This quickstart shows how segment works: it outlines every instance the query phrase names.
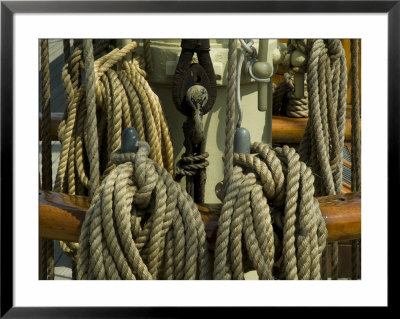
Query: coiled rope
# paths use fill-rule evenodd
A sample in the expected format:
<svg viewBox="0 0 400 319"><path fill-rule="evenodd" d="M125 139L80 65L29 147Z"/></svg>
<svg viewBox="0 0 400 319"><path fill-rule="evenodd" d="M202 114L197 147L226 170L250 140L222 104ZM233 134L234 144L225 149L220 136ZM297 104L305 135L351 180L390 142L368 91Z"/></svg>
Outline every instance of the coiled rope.
<svg viewBox="0 0 400 319"><path fill-rule="evenodd" d="M139 142L138 153L123 153L119 150L112 154L111 160L116 166L104 179L96 191L90 207L85 216L79 241L78 260L78 279L209 279L209 257L204 227L199 211L191 198L163 167L148 157L150 152L149 145L145 142Z"/></svg>
<svg viewBox="0 0 400 319"><path fill-rule="evenodd" d="M267 144L253 143L251 150L253 154L234 154L234 172L225 197L219 221L215 255L214 279L244 279L245 265L244 249L252 267L256 269L259 279L307 279L320 279L320 257L326 244L327 232L317 201L314 197L313 176L310 169L304 163L299 161L299 156L294 149L287 147L271 149ZM284 205L284 214L274 215L275 223L282 230L274 230L269 203L276 207ZM282 273L274 273L273 266L282 257ZM282 239L276 234L283 232Z"/></svg>
<svg viewBox="0 0 400 319"><path fill-rule="evenodd" d="M308 40L307 45L309 49L307 70L308 80L309 118L299 149L300 157L306 164L311 166L315 179L315 192L317 196L340 194L342 187L342 152L344 141L346 114L347 82L347 73L345 53L340 40L336 39L325 40L319 39L317 40ZM338 279L338 243L334 242L332 246L332 279ZM323 279L326 279L327 268L326 264L327 256L324 251L323 262Z"/></svg>
<svg viewBox="0 0 400 319"><path fill-rule="evenodd" d="M219 220L216 244L214 270L214 279L244 279L244 272L250 268L256 269L259 279L320 279L320 257L326 245L327 230L316 200L314 196L313 177L309 168L299 160L299 156L294 149L286 146L272 150L267 144L253 143L251 149L254 154L233 154L233 148L236 75L236 40L229 40L228 71L225 158L223 204ZM279 214L272 219L269 204L277 207L284 205L284 215ZM283 259L280 273L273 270L275 265L281 254ZM280 226L281 230L274 230L273 223ZM283 232L282 237L277 234Z"/></svg>
<svg viewBox="0 0 400 319"><path fill-rule="evenodd" d="M82 41L74 40L74 49L62 71L62 78L66 95L67 105L58 133L61 144L60 158L54 190L63 193L84 195L88 193L92 198L97 186L116 165L110 161L110 155L120 148L120 139L122 131L125 127L135 126L138 132L140 140L147 141L151 146L150 158L154 159L161 167L165 167L169 173L173 174L173 150L169 132L158 97L154 93L145 79L147 73L141 68L143 60L135 53L131 61L126 58L137 46L137 42L131 42L120 49L116 48L105 55L100 56L95 62L91 40L85 40L84 45L85 50L82 52ZM60 242L64 252L71 257L74 264L77 245L72 243ZM96 52L103 51L110 46L107 41L96 44ZM85 71L85 80L81 78L81 71ZM77 273L73 263L73 277Z"/></svg>

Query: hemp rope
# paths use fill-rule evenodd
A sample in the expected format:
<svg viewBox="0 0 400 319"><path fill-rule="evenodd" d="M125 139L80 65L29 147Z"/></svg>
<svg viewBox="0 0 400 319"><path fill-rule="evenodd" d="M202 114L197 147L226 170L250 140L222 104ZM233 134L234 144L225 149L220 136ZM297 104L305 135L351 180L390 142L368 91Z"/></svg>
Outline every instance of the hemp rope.
<svg viewBox="0 0 400 319"><path fill-rule="evenodd" d="M204 137L197 145L193 145L192 138L195 128L195 124L193 118L187 118L183 124L185 154L184 152L181 157L176 166L176 180L179 181L184 176L186 176L186 192L192 197L196 203L200 204L204 203L206 176L206 166L207 168L210 162L206 159L210 156L205 150L205 142Z"/></svg>
<svg viewBox="0 0 400 319"><path fill-rule="evenodd" d="M98 140L96 108L96 98L95 94L96 90L96 83L94 65L93 47L92 40L85 39L83 42L84 55L85 59L86 81L86 101L87 111L88 141L87 145L90 170L90 198L93 198L93 195L99 184L100 180L99 163Z"/></svg>
<svg viewBox="0 0 400 319"><path fill-rule="evenodd" d="M227 98L226 117L225 134L226 138L225 142L224 159L224 173L223 188L222 192L221 197L224 198L226 193L227 188L230 183L230 179L233 178L233 148L235 129L235 124L234 122L235 118L234 114L236 107L236 96L237 52L237 39L229 39L228 59L227 82Z"/></svg>
<svg viewBox="0 0 400 319"><path fill-rule="evenodd" d="M257 272L259 279L287 279L291 280L300 279L308 280L313 279L320 279L320 260L322 252L326 244L327 233L326 226L320 211L318 202L314 197L313 176L310 169L303 163L299 161L299 156L294 149L287 146L273 149L266 144L256 142L252 144L251 151L258 154L234 154L234 170L231 182L228 186L219 221L215 253L214 278L218 280L225 279L244 279L244 273L246 269L246 258ZM269 203L276 207L284 205L284 214L280 213L271 216ZM274 265L282 256L281 274L276 272ZM284 231L281 240L277 233ZM273 226L281 229L275 231ZM282 245L281 252L278 247Z"/></svg>
<svg viewBox="0 0 400 319"><path fill-rule="evenodd" d="M342 186L342 151L344 143L346 113L347 77L346 61L344 50L340 40L336 39L322 40L308 40L307 45L309 49L307 70L308 80L309 118L304 135L299 147L300 159L311 166L315 179L315 191L317 196L340 194ZM332 246L332 279L338 279L338 243L334 242ZM326 252L324 252L323 261L323 279L326 279Z"/></svg>
<svg viewBox="0 0 400 319"><path fill-rule="evenodd" d="M137 129L141 140L148 141L152 149L149 157L155 160L173 174L173 150L168 128L158 98L145 80L146 72L141 69L141 58L134 54L132 61L126 61L127 55L138 46L136 42L132 42L120 49L116 48L93 62L94 72L90 72L92 52L86 50L82 53L82 42L74 40L74 49L68 62L64 67L62 76L67 102L64 118L59 127L59 139L62 145L54 190L63 193L84 195L88 192L93 194L98 184L115 166L110 160L110 155L120 147L120 137L123 129L133 124ZM60 242L61 247L74 263L77 243ZM85 83L80 75L87 68ZM104 48L110 45L105 42L98 44ZM97 135L98 147L94 146ZM101 160L96 161L96 152ZM96 177L98 168L100 176ZM77 270L73 266L73 274ZM92 93L95 87L95 95Z"/></svg>
<svg viewBox="0 0 400 319"><path fill-rule="evenodd" d="M138 153L122 153L118 150L112 154L111 161L117 166L106 176L97 190L84 220L79 241L78 258L78 279L209 279L209 261L205 230L197 207L189 196L164 168L149 158L149 145L145 142L139 142Z"/></svg>
<svg viewBox="0 0 400 319"><path fill-rule="evenodd" d="M46 190L52 190L52 161L51 138L51 119L50 96L50 69L49 56L48 39L40 39L41 74L42 116L42 132L41 136L42 144L42 174L41 189ZM39 243L41 252L40 271L40 279L45 280L54 280L54 245L53 240L44 239L40 238Z"/></svg>
<svg viewBox="0 0 400 319"><path fill-rule="evenodd" d="M352 107L351 112L351 152L352 150L351 159L352 163L351 170L351 191L361 191L361 140L360 133L361 135L360 120L360 107L358 83L358 65L359 43L359 39L351 39L351 103ZM361 240L352 240L352 278L353 280L361 278L361 252L358 250L361 249Z"/></svg>
<svg viewBox="0 0 400 319"><path fill-rule="evenodd" d="M274 279L277 274L279 278L292 279L320 279L319 263L322 252L326 244L327 230L319 209L318 203L313 196L313 176L305 164L299 162L299 156L290 147L278 148L274 151L268 145L260 143L253 143L251 150L260 154L233 154L233 139L235 127L234 121L236 76L236 40L229 40L226 124L226 135L224 163L224 191L221 197L223 204L219 220L216 244L214 268L214 279L244 279L244 273L246 269L246 260L255 268L260 279ZM285 202L286 195L285 220L279 223L284 232L282 253L284 258L283 265L284 271L278 275L274 269L275 258L280 246L278 235L274 232L272 219L269 211L268 200L278 206ZM297 198L300 198L298 222L300 226L296 226ZM298 243L297 256L294 244ZM295 234L296 227L301 229ZM285 171L287 179L285 187ZM244 240L245 248L241 246ZM243 249L246 255L242 254Z"/></svg>
<svg viewBox="0 0 400 319"><path fill-rule="evenodd" d="M151 48L150 43L152 42L148 39L144 39L143 42L144 53L145 65L145 69L147 73L150 73L152 71L153 67L152 62L151 52Z"/></svg>

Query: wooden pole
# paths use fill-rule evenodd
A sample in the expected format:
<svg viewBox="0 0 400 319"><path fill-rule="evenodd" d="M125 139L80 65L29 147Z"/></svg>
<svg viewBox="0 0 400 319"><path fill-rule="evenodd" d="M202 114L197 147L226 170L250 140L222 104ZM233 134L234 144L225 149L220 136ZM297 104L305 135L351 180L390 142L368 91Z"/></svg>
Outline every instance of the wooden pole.
<svg viewBox="0 0 400 319"><path fill-rule="evenodd" d="M70 195L47 191L39 191L39 236L43 238L75 242L79 242L80 229L84 219L86 211L89 207L88 197L75 195ZM328 229L328 241L340 241L360 238L361 234L361 193L350 193L347 194L319 197L320 208ZM210 250L214 247L217 232L218 220L221 204L209 204L211 205L198 206L202 219L204 223L208 241L210 245Z"/></svg>

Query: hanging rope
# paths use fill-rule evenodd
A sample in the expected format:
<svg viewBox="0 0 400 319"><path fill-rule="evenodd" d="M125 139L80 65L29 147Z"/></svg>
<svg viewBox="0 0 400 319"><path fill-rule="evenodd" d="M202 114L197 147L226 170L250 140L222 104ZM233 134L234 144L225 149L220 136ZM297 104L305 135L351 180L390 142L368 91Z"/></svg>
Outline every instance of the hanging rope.
<svg viewBox="0 0 400 319"><path fill-rule="evenodd" d="M244 279L244 272L255 268L260 279L306 279L320 279L320 257L326 244L327 230L319 208L319 204L314 197L313 176L310 169L303 163L299 161L299 156L294 149L287 147L271 149L267 144L253 143L251 150L253 154L234 154L234 165L231 183L229 184L219 220L215 255L214 274L214 279ZM284 205L284 214L280 212L271 216L270 204L276 207ZM281 272L274 271L274 266L282 257ZM249 263L251 268L245 267Z"/></svg>
<svg viewBox="0 0 400 319"><path fill-rule="evenodd" d="M223 191L221 197L224 199L227 193L227 188L230 183L230 180L233 176L233 148L235 129L235 125L234 121L235 119L234 114L236 107L236 84L237 62L237 39L229 39L228 59L227 80L227 96L226 117L225 134L226 138L225 142L224 159L224 170Z"/></svg>
<svg viewBox="0 0 400 319"><path fill-rule="evenodd" d="M90 198L93 198L94 191L96 190L100 182L99 161L99 154L97 125L96 108L96 98L95 94L96 90L96 83L94 66L93 45L91 39L85 39L83 42L84 55L85 59L86 81L86 97L87 119L87 131L88 141L87 145L90 170Z"/></svg>
<svg viewBox="0 0 400 319"><path fill-rule="evenodd" d="M78 41L74 40L74 49L63 69L62 78L66 95L67 105L58 133L61 144L60 158L54 190L63 193L93 196L97 186L116 165L110 161L110 155L120 148L120 139L123 128L134 125L137 129L140 139L148 142L152 148L149 156L161 166L166 168L169 173L173 174L173 150L169 132L158 97L154 93L145 79L146 73L142 68L143 59L134 53L132 60L127 60L127 56L137 47L137 42L131 42L120 49L116 48L94 61L91 40ZM73 279L76 274L75 259L77 244L66 242L60 242L62 249L73 261ZM96 50L98 54L111 46L109 41L97 41ZM85 73L85 80L80 79L83 72Z"/></svg>
<svg viewBox="0 0 400 319"><path fill-rule="evenodd" d="M144 39L143 42L144 53L145 65L145 69L147 73L151 73L153 67L152 63L151 50L150 43L152 42L148 39Z"/></svg>
<svg viewBox="0 0 400 319"><path fill-rule="evenodd" d="M267 144L253 143L251 149L252 154L233 154L233 149L236 73L236 40L230 40L228 56L228 74L227 99L225 165L223 206L220 214L216 244L214 270L214 279L244 279L244 272L255 268L260 279L320 279L320 258L326 244L327 230L319 209L318 203L314 197L313 177L309 168L299 161L299 156L293 149L286 146L273 150ZM284 205L284 214L277 214L273 221L268 203L278 207ZM281 272L275 270L274 266L282 256Z"/></svg>
<svg viewBox="0 0 400 319"><path fill-rule="evenodd" d="M360 107L358 83L359 70L358 66L359 44L359 39L352 39L351 42L351 106L352 104L351 112L351 143L351 159L352 163L351 170L351 191L361 191L361 140L360 133L361 135L360 120ZM359 249L361 249L361 242L358 240L352 240L352 278L353 280L361 278L361 254Z"/></svg>
<svg viewBox="0 0 400 319"><path fill-rule="evenodd" d="M340 40L336 39L320 40L308 40L307 44L309 49L307 70L308 80L309 118L304 135L299 147L300 159L311 166L315 179L315 191L317 196L340 194L342 187L342 151L344 143L344 138L346 114L347 79L346 60L344 50ZM332 279L338 279L338 243L334 242L332 246ZM327 255L324 251L323 262L323 279L326 279L326 265Z"/></svg>
<svg viewBox="0 0 400 319"><path fill-rule="evenodd" d="M52 190L52 161L51 138L51 119L50 96L50 70L49 55L48 40L45 39L40 40L41 73L42 121L42 133L41 137L42 145L42 174L41 189L46 190ZM41 239L39 241L41 253L40 270L40 279L45 280L54 280L54 247L53 240Z"/></svg>
<svg viewBox="0 0 400 319"><path fill-rule="evenodd" d="M152 148L150 156L171 173L173 173L173 151L168 128L158 99L144 78L146 74L140 67L140 59L136 54L132 61L124 61L125 56L137 47L136 42L132 42L121 49L115 49L94 62L96 85L96 113L97 120L93 121L94 112L88 110L88 105L93 105L93 93L89 103L86 102L87 83L80 83L78 74L84 66L82 62L83 54L79 44L75 48L70 62L71 66L65 65L63 72L63 79L67 100L66 118L59 126L59 137L62 147L56 182L56 191L72 194L76 193L75 185L79 184L87 191L90 187L90 158L89 149L92 145L90 138L96 138L92 131L89 135L89 128L93 129L95 124L98 129L98 151L102 160L100 164L100 171L101 179L113 168L113 164L109 161L110 154L120 147L120 138L123 128L132 124L137 127L140 138L148 141ZM93 80L91 80L91 87L88 91L93 90ZM68 69L72 70L70 75Z"/></svg>
<svg viewBox="0 0 400 319"><path fill-rule="evenodd" d="M209 279L208 251L204 226L196 206L187 193L175 182L170 174L154 161L148 158L150 152L149 145L144 142L139 142L138 153L123 153L119 150L111 155L111 160L116 166L104 179L95 194L83 223L79 242L78 261L78 279Z"/></svg>

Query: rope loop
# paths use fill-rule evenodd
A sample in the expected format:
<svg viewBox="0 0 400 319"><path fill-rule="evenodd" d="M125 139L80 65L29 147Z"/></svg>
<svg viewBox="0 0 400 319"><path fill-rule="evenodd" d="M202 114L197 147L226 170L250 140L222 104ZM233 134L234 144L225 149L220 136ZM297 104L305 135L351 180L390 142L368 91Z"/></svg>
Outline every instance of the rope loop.
<svg viewBox="0 0 400 319"><path fill-rule="evenodd" d="M252 269L256 270L259 278L268 280L279 279L299 279L308 280L320 279L320 259L326 244L326 226L321 214L318 202L314 196L314 178L310 169L303 163L295 149L288 146L273 148L266 144L256 142L251 145L251 154L239 154L235 153L233 159L234 163L233 174L227 189L219 221L215 254L214 273L214 279L244 279L244 273ZM274 266L282 257L282 262L279 268Z"/></svg>
<svg viewBox="0 0 400 319"><path fill-rule="evenodd" d="M210 161L206 160L209 156L208 152L205 152L205 153L197 155L190 155L188 156L182 155L181 159L177 162L176 175L185 176L194 176L196 175L198 170L204 169L209 166L209 162Z"/></svg>
<svg viewBox="0 0 400 319"><path fill-rule="evenodd" d="M209 265L208 248L204 226L199 211L190 196L177 184L166 170L149 158L150 148L146 142L140 142L137 153L123 153L119 150L111 153L111 161L116 165L104 179L96 191L82 226L79 243L77 267L78 271L78 279L209 279Z"/></svg>

